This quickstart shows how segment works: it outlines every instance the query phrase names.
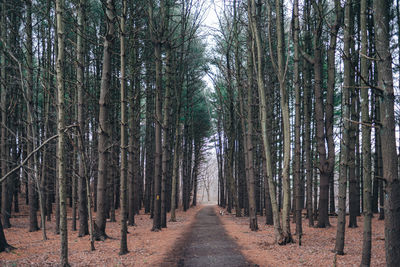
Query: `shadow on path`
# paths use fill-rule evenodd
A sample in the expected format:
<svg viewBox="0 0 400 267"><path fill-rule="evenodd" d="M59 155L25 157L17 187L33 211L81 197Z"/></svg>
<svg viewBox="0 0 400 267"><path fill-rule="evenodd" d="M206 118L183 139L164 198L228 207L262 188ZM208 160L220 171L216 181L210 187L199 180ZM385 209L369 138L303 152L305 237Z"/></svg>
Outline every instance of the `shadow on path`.
<svg viewBox="0 0 400 267"><path fill-rule="evenodd" d="M248 262L239 250L239 248L235 241L229 237L216 214L213 206L206 206L198 212L195 219L187 233L175 245L170 254L160 266L196 266L200 267L207 266L258 266Z"/></svg>

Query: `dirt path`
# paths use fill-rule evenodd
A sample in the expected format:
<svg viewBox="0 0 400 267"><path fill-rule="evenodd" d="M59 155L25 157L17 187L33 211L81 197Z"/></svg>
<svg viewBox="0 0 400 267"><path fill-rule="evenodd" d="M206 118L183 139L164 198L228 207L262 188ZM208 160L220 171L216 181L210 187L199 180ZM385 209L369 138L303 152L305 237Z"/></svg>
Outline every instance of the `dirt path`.
<svg viewBox="0 0 400 267"><path fill-rule="evenodd" d="M226 233L215 211L213 206L206 206L200 210L196 216L195 220L190 229L182 239L176 244L169 257L164 262L161 266L231 266L256 266L256 265L249 263L240 252L237 244Z"/></svg>

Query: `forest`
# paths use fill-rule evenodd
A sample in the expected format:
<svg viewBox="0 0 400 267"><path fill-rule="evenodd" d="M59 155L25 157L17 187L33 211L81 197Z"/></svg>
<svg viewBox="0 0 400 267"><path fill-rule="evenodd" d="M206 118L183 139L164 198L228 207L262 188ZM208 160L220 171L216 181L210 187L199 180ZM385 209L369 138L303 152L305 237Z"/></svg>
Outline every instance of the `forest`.
<svg viewBox="0 0 400 267"><path fill-rule="evenodd" d="M108 247L115 239L110 257L136 254L139 248L151 249L139 238L147 236L164 243L152 249L165 251L156 262L136 262L137 266L171 266L162 259L170 246L181 249L179 238L189 234L200 219L205 189L209 200L211 187L216 187L220 219L215 223L226 222L224 215L247 218L248 238L252 232L266 233L260 225L266 225L279 254L288 246L305 247L310 228L336 232L330 243L334 267L349 247L346 237L353 228L361 228L358 256L351 265L372 266L375 233L383 227L384 266L397 266L400 262L400 182L399 177L400 133L399 93L400 83L400 0L135 0L0 0L0 181L1 185L0 264L31 265L12 254L29 254L29 243L20 239L29 233L40 233L32 244L56 241L57 259L54 263L39 257L34 264L55 264L63 266L96 264L69 258L75 242L85 243L85 256ZM134 265L121 259L122 263L108 262L104 265ZM267 259L254 265L270 266Z"/></svg>

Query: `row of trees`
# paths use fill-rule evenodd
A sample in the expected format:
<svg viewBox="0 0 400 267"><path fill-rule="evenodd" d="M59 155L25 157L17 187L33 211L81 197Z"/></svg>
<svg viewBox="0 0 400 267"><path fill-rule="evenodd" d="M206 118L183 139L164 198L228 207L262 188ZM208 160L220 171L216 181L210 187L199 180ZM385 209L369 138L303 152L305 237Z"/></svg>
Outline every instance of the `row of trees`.
<svg viewBox="0 0 400 267"><path fill-rule="evenodd" d="M185 210L196 204L198 174L203 162L211 127L209 105L205 95L205 84L202 80L207 62L202 41L199 34L203 2L190 0L136 1L49 0L25 1L1 0L1 143L1 197L0 251L11 249L5 238L3 228L12 227L10 219L13 212L18 213L21 192L29 208L29 232L41 229L46 240L46 222L55 217L56 226L54 230L61 238L61 265L68 266L67 205L71 206L72 231L77 231L80 237L90 234L91 248L94 249L94 241L107 239L106 220L116 221L116 210L120 208L121 234L120 254L127 254L127 225L135 225L135 216L142 208L153 217L153 232L167 227L167 212L171 212L171 221L175 220L175 210L180 202ZM95 211L95 222L91 221ZM40 224L36 218L40 214Z"/></svg>
<svg viewBox="0 0 400 267"><path fill-rule="evenodd" d="M215 38L217 43L213 63L218 71L214 77L216 92L214 104L217 115L218 135L215 141L219 167L219 204L229 210L235 208L236 216L241 216L243 212L250 217L250 229L257 230L257 215L263 215L265 210L266 224L273 224L277 242L282 245L293 242L290 226L290 216L291 210L296 226L295 232L301 245L302 227L302 210L307 209L308 225L324 228L330 226L329 215L338 215L337 235L334 253L344 254L344 248L347 202L349 206L349 227L357 227L357 217L363 214L364 228L362 266L369 266L371 255L371 219L374 213L379 213L379 219L385 219L386 262L388 266L396 266L400 260L400 249L398 155L396 149L393 69L397 71L393 51L398 52L398 38L400 31L399 4L388 0L350 0L344 1L295 0L290 4L281 0L233 0L223 2L223 11L219 17L219 28Z"/></svg>

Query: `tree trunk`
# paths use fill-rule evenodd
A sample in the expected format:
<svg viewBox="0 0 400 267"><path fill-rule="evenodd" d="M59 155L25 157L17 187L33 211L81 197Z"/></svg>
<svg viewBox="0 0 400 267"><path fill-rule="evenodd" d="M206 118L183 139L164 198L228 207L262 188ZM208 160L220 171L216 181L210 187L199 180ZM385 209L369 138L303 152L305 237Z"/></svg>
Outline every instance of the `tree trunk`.
<svg viewBox="0 0 400 267"><path fill-rule="evenodd" d="M86 11L86 0L80 0L78 7L78 21L77 48L77 67L76 71L77 79L77 84L78 106L77 119L79 126L79 130L82 138L78 138L78 143L82 141L85 131L84 106L84 99L83 95L84 83L84 76L85 62L84 58L85 54L85 39L84 37L85 33ZM79 215L79 232L78 236L83 237L89 233L88 224L88 213L86 193L86 181L84 165L84 159L82 155L78 153L78 171L79 175L78 180L78 199L79 205L78 209ZM79 146L83 149L83 143Z"/></svg>
<svg viewBox="0 0 400 267"><path fill-rule="evenodd" d="M121 227L121 233L120 248L119 255L123 255L128 253L127 240L127 172L127 158L126 135L126 102L127 102L125 98L126 90L125 62L126 58L125 49L125 23L127 12L127 0L123 0L122 7L122 15L120 21L120 84L121 88L120 97L121 110L120 137L121 138L120 143L121 158L120 167L120 197L121 209L120 213Z"/></svg>
<svg viewBox="0 0 400 267"><path fill-rule="evenodd" d="M106 16L107 32L104 39L103 54L103 66L101 82L99 105L99 118L98 141L98 174L97 197L97 205L96 224L97 228L96 239L103 240L107 238L105 231L106 227L106 218L107 210L106 212L107 194L107 177L113 173L109 170L110 150L111 150L110 145L111 132L108 115L109 111L109 103L111 84L111 57L113 45L114 34L114 23L115 17L114 0L107 0L106 7Z"/></svg>
<svg viewBox="0 0 400 267"><path fill-rule="evenodd" d="M3 43L1 50L1 60L0 64L1 70L1 82L0 86L1 94L0 98L1 104L0 103L1 113L1 139L0 144L1 154L1 176L3 177L7 172L7 165L9 152L7 148L7 134L6 130L7 120L7 104L6 71L5 50L5 46ZM11 226L10 219L11 215L8 209L9 203L11 199L10 189L11 179L6 179L1 185L1 212L3 224L1 231L1 233L3 228L10 228ZM1 35L2 43L6 38L6 10L5 12L6 5L4 0L1 7ZM1 248L1 241L0 239L0 250ZM5 241L3 247L7 244Z"/></svg>
<svg viewBox="0 0 400 267"><path fill-rule="evenodd" d="M298 0L295 0L293 6L294 32L293 38L294 46L294 77L295 101L295 135L294 176L294 180L296 193L295 195L296 199L295 202L296 233L298 236L299 241L299 245L301 245L302 229L302 201L301 178L300 167L301 153L300 132L301 116L300 112L301 108L300 82L299 63L299 33L300 29L299 16L299 7Z"/></svg>
<svg viewBox="0 0 400 267"><path fill-rule="evenodd" d="M324 228L330 225L329 221L328 210L329 186L330 172L329 160L327 159L326 146L326 136L324 119L326 112L324 112L324 103L322 61L322 47L321 41L323 20L322 7L322 1L314 4L314 8L317 13L318 20L316 28L315 28L313 44L314 56L314 77L315 113L314 111L316 121L315 125L316 149L318 153L319 165L318 167L320 175L320 193L318 209L318 222L317 227Z"/></svg>
<svg viewBox="0 0 400 267"><path fill-rule="evenodd" d="M305 163L307 196L306 200L307 214L309 226L314 226L313 203L313 179L312 158L310 134L311 134L311 115L312 105L311 101L312 97L311 88L311 68L310 64L303 59L304 73L304 92L303 99L304 121L304 155ZM306 52L309 53L311 49L311 38L310 29L306 29L305 38ZM306 22L305 23L307 28L311 27L310 26L310 5L307 0L305 8L305 18Z"/></svg>
<svg viewBox="0 0 400 267"><path fill-rule="evenodd" d="M163 125L162 130L162 168L161 191L161 227L166 229L167 225L167 191L166 193L167 187L168 164L169 158L168 144L169 124L169 115L171 108L170 102L170 98L172 83L173 76L172 61L172 51L171 44L168 44L166 50L166 79L166 84L165 93L163 101L163 112L164 112L162 121Z"/></svg>
<svg viewBox="0 0 400 267"><path fill-rule="evenodd" d="M258 21L258 17L256 13L256 5L255 0L248 0L248 13L249 15L253 38L255 39L256 43L257 51L255 51L257 55L257 70L256 70L260 103L260 114L261 131L263 143L266 162L267 177L269 185L270 196L273 214L275 237L276 241L280 244L284 244L285 243L282 232L279 216L278 205L276 201L276 193L275 186L273 181L271 152L270 141L268 137L266 124L267 122L267 113L266 109L267 107L265 90L264 81L264 75L262 66L263 56L263 50L261 42L261 37L259 27L257 21Z"/></svg>
<svg viewBox="0 0 400 267"><path fill-rule="evenodd" d="M27 134L28 138L27 153L31 153L35 148L35 132L34 128L33 107L33 54L32 27L32 5L31 1L27 1L27 21L26 25L27 41L27 88L26 96L27 108ZM28 184L29 188L28 192L29 196L29 231L31 232L39 230L37 219L36 194L36 184L37 180L36 165L36 155L28 161Z"/></svg>
<svg viewBox="0 0 400 267"><path fill-rule="evenodd" d="M372 224L371 193L372 189L371 168L371 127L366 125L371 123L369 113L369 90L367 82L369 81L368 61L365 56L361 56L361 108L363 125L362 126L362 135L363 175L363 211L364 215L363 238L363 244L361 266L370 266L371 254L371 234ZM367 27L368 5L367 0L361 0L360 20L361 28L361 54L368 56L368 39Z"/></svg>
<svg viewBox="0 0 400 267"><path fill-rule="evenodd" d="M386 183L385 192L385 239L386 261L387 266L397 266L400 261L400 184L398 176L398 163L396 147L395 130L393 78L392 69L392 55L390 51L390 32L389 23L390 5L389 1L374 1L373 5L374 15L375 41L376 49L379 56L377 59L378 75L378 86L381 90L382 95L379 100L380 104L381 124L380 130L382 150L383 174L383 178Z"/></svg>
<svg viewBox="0 0 400 267"><path fill-rule="evenodd" d="M57 25L57 30L58 48L56 69L57 77L57 104L58 108L57 117L57 132L58 136L57 151L58 179L59 183L60 214L60 239L61 243L60 256L61 266L69 266L68 259L68 241L67 218L66 195L66 191L67 187L66 183L65 166L65 133L64 102L64 51L64 40L65 36L64 25L64 0L57 0L56 3Z"/></svg>

